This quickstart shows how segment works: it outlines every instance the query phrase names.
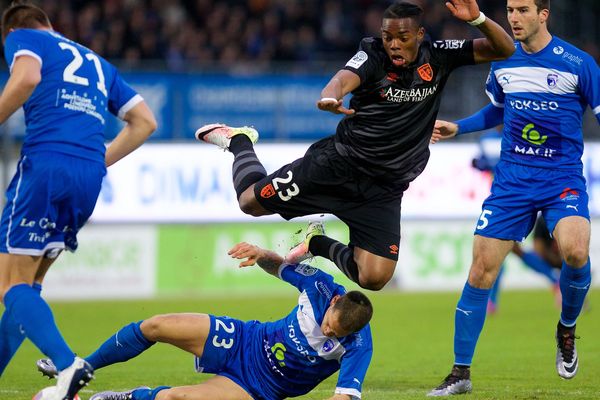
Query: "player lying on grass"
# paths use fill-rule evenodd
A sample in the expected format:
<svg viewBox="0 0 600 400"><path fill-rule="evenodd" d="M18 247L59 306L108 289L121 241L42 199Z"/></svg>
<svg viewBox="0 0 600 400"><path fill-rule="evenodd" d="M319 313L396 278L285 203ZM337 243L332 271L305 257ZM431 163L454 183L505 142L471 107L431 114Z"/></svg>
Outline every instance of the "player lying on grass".
<svg viewBox="0 0 600 400"><path fill-rule="evenodd" d="M159 315L123 327L86 359L96 369L136 357L157 342L167 343L194 354L197 372L215 373L213 377L197 385L178 387L161 386L154 389L143 387L124 392L105 391L92 396L90 400L159 400L176 399L245 400L258 399L273 400L299 396L307 393L336 371L340 370L335 393L329 400L353 400L361 398L361 387L372 356L372 342L369 321L372 315L372 305L366 296L358 291L347 292L343 286L335 283L330 275L306 264L286 264L280 255L247 243L239 243L228 252L233 258L241 259L240 268L257 264L264 270L295 286L301 293L296 307L285 317L274 322L245 321L205 314L188 313ZM51 376L56 373L50 360L39 360L38 367L45 375Z"/></svg>

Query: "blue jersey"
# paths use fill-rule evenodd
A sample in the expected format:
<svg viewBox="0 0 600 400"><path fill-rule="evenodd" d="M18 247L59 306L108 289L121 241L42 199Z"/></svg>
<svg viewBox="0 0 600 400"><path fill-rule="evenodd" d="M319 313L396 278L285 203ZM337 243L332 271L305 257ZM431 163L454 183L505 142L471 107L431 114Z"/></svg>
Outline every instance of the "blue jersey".
<svg viewBox="0 0 600 400"><path fill-rule="evenodd" d="M355 399L360 399L362 386L372 355L373 348L370 328L368 324L358 332L339 338L325 336L321 330L321 324L333 296L346 294L344 287L335 283L330 275L304 264L283 264L279 270L279 276L296 287L301 293L296 307L284 318L274 322L242 321L226 317L211 316L211 326L201 358L196 357L196 369L200 372L213 373L230 378L258 400L277 400L306 394L332 374L340 370L335 393L348 395Z"/></svg>
<svg viewBox="0 0 600 400"><path fill-rule="evenodd" d="M285 397L294 397L307 393L323 380L339 370L339 376L335 393L350 395L354 398L361 398L361 389L372 355L372 339L369 324L357 332L342 338L328 337L321 332L321 323L334 295L342 295L346 293L344 287L334 282L332 277L322 271L304 264L291 265L285 264L280 269L280 278L295 286L301 293L297 305L288 316L278 321L265 323L260 326L258 335L263 346L263 354L271 371L267 376L272 387L276 388Z"/></svg>
<svg viewBox="0 0 600 400"><path fill-rule="evenodd" d="M116 68L87 48L64 37L54 31L33 29L17 29L8 35L5 42L5 58L11 69L17 57L25 55L36 58L41 64L41 81L23 107L25 116L26 134L22 150L24 155L40 150L63 153L104 163L104 131L106 123L107 111L122 118L127 112L143 99L122 80Z"/></svg>
<svg viewBox="0 0 600 400"><path fill-rule="evenodd" d="M589 55L557 37L553 37L552 41L542 50L533 54L526 53L518 42L514 54L508 59L493 63L487 82L487 93L495 107L504 107L504 128L501 159L514 163L544 168L561 169L583 169L581 159L583 152L582 117L588 104L600 122L600 71L594 59Z"/></svg>

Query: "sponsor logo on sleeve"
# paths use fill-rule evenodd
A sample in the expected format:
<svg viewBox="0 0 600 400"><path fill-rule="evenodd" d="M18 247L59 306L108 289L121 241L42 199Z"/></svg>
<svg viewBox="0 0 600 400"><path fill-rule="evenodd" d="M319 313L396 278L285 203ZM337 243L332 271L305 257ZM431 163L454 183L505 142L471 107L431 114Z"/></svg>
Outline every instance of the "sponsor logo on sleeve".
<svg viewBox="0 0 600 400"><path fill-rule="evenodd" d="M357 69L361 67L368 59L368 55L363 51L360 51L354 55L347 63L346 66Z"/></svg>
<svg viewBox="0 0 600 400"><path fill-rule="evenodd" d="M435 48L442 49L459 49L463 47L465 42L465 40L438 40L433 43L433 47Z"/></svg>
<svg viewBox="0 0 600 400"><path fill-rule="evenodd" d="M327 300L331 299L333 297L332 293L326 285L326 284L321 281L317 281L319 282L315 282L315 286L318 292L320 293L327 298Z"/></svg>
<svg viewBox="0 0 600 400"><path fill-rule="evenodd" d="M553 52L558 55L560 55L564 53L564 48L561 46L556 46L555 48L554 46Z"/></svg>
<svg viewBox="0 0 600 400"><path fill-rule="evenodd" d="M296 266L295 271L300 274L306 276L311 276L317 273L318 270L308 265L302 264L300 264Z"/></svg>

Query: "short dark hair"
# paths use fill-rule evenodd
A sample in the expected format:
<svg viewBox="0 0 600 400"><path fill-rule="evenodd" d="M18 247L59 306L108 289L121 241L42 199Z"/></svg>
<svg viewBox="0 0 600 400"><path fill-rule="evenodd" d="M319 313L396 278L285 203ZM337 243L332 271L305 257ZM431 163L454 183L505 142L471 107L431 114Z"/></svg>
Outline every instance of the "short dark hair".
<svg viewBox="0 0 600 400"><path fill-rule="evenodd" d="M397 1L391 5L384 11L383 15L383 19L394 19L409 18L415 20L419 26L422 26L422 19L424 11L421 7L415 4L409 2L403 1Z"/></svg>
<svg viewBox="0 0 600 400"><path fill-rule="evenodd" d="M346 331L353 333L358 331L364 327L371 319L373 312L373 308L369 299L361 291L351 291L340 297L333 307L333 311L339 311L340 319L340 327Z"/></svg>
<svg viewBox="0 0 600 400"><path fill-rule="evenodd" d="M550 10L550 0L534 0L534 2L537 8L538 13L544 9Z"/></svg>
<svg viewBox="0 0 600 400"><path fill-rule="evenodd" d="M13 1L9 7L3 12L2 19L2 39L5 40L11 29L22 28L28 28L35 29L41 27L51 27L51 24L48 15L40 8L32 4L20 1Z"/></svg>

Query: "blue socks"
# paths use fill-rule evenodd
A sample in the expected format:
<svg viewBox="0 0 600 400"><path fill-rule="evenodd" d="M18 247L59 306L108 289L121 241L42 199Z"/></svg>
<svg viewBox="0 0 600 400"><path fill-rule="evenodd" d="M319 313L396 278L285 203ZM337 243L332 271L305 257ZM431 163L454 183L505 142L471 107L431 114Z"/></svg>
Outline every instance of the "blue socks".
<svg viewBox="0 0 600 400"><path fill-rule="evenodd" d="M455 316L455 328L454 343L455 365L469 366L471 364L478 338L482 330L485 321L487 304L490 293L490 289L480 289L472 287L467 281L464 287L461 297L457 305Z"/></svg>
<svg viewBox="0 0 600 400"><path fill-rule="evenodd" d="M5 310L0 321L0 377L3 373L3 372L14 355L26 337L20 326L16 321L9 310ZM39 295L42 289L42 285L38 283L34 283L32 287Z"/></svg>
<svg viewBox="0 0 600 400"><path fill-rule="evenodd" d="M132 394L132 399L135 400L154 400L159 392L166 389L170 389L170 387L168 386L160 386L154 389L138 389L133 391Z"/></svg>
<svg viewBox="0 0 600 400"><path fill-rule="evenodd" d="M51 359L54 363L59 371L66 368L72 364L75 356L64 340L57 327L51 310L48 305L41 297L39 291L26 284L20 284L14 286L5 294L4 301L6 307L5 312L9 314L8 319L14 321L11 330L22 328L25 334L39 350Z"/></svg>
<svg viewBox="0 0 600 400"><path fill-rule="evenodd" d="M3 372L14 355L26 337L20 326L16 321L9 310L5 310L0 321L0 377L3 373ZM39 295L42 289L42 285L38 283L34 283L32 287Z"/></svg>
<svg viewBox="0 0 600 400"><path fill-rule="evenodd" d="M156 343L148 340L143 336L140 327L142 321L136 323L132 323L124 327L106 341L92 354L85 358L95 370L115 363L123 362L135 357Z"/></svg>
<svg viewBox="0 0 600 400"><path fill-rule="evenodd" d="M559 282L562 295L562 309L560 321L565 327L570 327L574 326L583 306L585 298L591 283L591 264L588 257L588 263L581 268L576 269L563 262Z"/></svg>
<svg viewBox="0 0 600 400"><path fill-rule="evenodd" d="M558 281L556 270L544 260L536 253L532 251L523 253L522 259L526 266L539 273L545 276L549 279L552 284L556 284Z"/></svg>

